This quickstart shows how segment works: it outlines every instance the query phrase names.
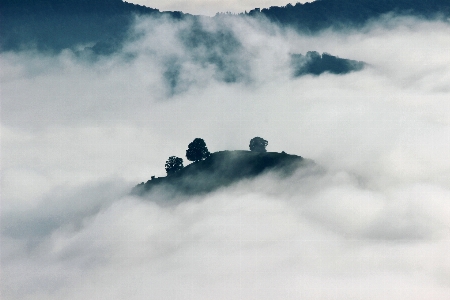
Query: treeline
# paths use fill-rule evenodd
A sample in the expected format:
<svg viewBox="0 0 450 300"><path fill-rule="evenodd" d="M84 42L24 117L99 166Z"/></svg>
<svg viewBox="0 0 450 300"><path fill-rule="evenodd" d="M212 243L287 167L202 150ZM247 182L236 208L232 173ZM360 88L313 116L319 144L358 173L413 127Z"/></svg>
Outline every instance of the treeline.
<svg viewBox="0 0 450 300"><path fill-rule="evenodd" d="M119 50L128 37L135 15L167 16L175 20L190 18L195 20L200 17L178 12L161 12L157 9L125 2L120 0L0 0L0 51L13 51L31 48L43 51L58 52L67 48L74 49L77 45L93 43L91 50L95 54L109 54ZM404 15L411 15L427 18L433 18L441 15L445 21L450 15L450 1L446 0L318 0L304 4L298 3L294 5L289 4L283 7L258 8L238 15L257 16L263 16L283 26L290 26L304 32L314 32L331 27L336 28L344 28L363 25L369 20L378 18L384 14L390 13ZM230 12L216 16L230 15Z"/></svg>
<svg viewBox="0 0 450 300"><path fill-rule="evenodd" d="M293 5L289 4L283 7L273 7L261 9L257 8L247 13L247 15L254 16L262 15L269 19L282 25L288 25L294 27L299 30L309 32L314 32L331 27L338 28L346 28L350 26L359 26L363 25L370 20L378 18L384 14L391 13L399 15L410 15L425 18L433 18L441 16L445 19L450 15L450 1L446 0L343 0L317 0L303 4L299 3Z"/></svg>
<svg viewBox="0 0 450 300"><path fill-rule="evenodd" d="M177 199L179 195L194 195L206 193L228 186L245 179L251 179L271 171L275 178L282 179L292 175L299 167L310 167L311 174L323 171L313 161L297 155L288 154L283 151L279 153L266 151L267 141L260 137L256 137L251 140L249 145L250 151L241 150L209 152L203 139L198 138L189 144L186 154L186 158L194 162L184 167L182 158L171 156L166 162L166 168L167 176L158 178L152 175L150 180L136 185L132 190L130 194L142 196L154 190L158 190L163 197L151 197L147 199L164 202L171 199Z"/></svg>
<svg viewBox="0 0 450 300"><path fill-rule="evenodd" d="M188 145L188 149L186 151L186 158L190 161L194 162L198 162L208 158L211 154L208 149L204 140L200 138L196 138ZM183 169L183 159L176 156L170 156L165 164L165 168L167 175L171 175ZM259 152L267 152L266 148L269 142L260 137L254 137L250 142L249 147L250 151Z"/></svg>

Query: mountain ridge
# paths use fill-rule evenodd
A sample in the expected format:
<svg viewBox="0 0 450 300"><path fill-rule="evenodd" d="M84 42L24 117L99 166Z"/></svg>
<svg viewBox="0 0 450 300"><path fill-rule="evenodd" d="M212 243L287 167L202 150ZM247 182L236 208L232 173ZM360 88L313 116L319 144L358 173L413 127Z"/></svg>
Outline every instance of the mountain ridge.
<svg viewBox="0 0 450 300"><path fill-rule="evenodd" d="M208 193L223 187L227 187L242 180L255 178L263 174L270 172L282 178L291 176L298 168L315 165L313 161L296 155L284 153L270 152L260 152L240 150L233 151L221 151L213 153L207 158L201 161L192 163L181 170L165 177L155 178L139 184L133 188L131 194L142 196L150 192L159 188L169 193L191 195Z"/></svg>
<svg viewBox="0 0 450 300"><path fill-rule="evenodd" d="M263 16L267 18L271 21L283 25L288 25L298 30L311 33L326 29L331 27L335 29L345 29L349 27L356 27L363 26L369 21L390 13L397 15L409 15L429 19L441 16L450 17L450 1L446 0L431 0L427 1L417 0L317 0L312 2L289 4L283 7L275 6L261 9L257 8L245 14L252 16Z"/></svg>
<svg viewBox="0 0 450 300"><path fill-rule="evenodd" d="M134 20L134 15L166 16L175 20L201 17L177 11L162 12L157 9L117 0L0 0L0 51L13 51L32 48L42 51L58 52L64 49L73 48L81 44L93 44L92 50L98 54L109 54L119 50L126 39ZM300 31L313 33L331 27L337 29L362 26L369 21L390 13L397 15L410 15L426 18L444 17L444 19L450 17L450 0L431 0L427 1L415 0L317 0L309 3L281 6L275 6L261 9L257 8L241 15L257 17L262 16L273 22L283 26L290 26Z"/></svg>

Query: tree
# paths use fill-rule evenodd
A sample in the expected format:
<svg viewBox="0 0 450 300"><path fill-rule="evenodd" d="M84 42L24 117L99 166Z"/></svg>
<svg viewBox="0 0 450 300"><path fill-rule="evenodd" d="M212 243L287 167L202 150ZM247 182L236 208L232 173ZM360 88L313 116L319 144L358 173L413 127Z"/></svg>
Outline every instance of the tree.
<svg viewBox="0 0 450 300"><path fill-rule="evenodd" d="M267 150L265 149L268 144L268 141L260 137L254 137L254 138L250 140L250 144L249 145L250 151L259 152L267 152Z"/></svg>
<svg viewBox="0 0 450 300"><path fill-rule="evenodd" d="M199 138L195 138L193 142L192 142L188 145L188 149L186 151L186 158L191 161L197 162L202 160L210 156L210 152L209 152L203 139Z"/></svg>
<svg viewBox="0 0 450 300"><path fill-rule="evenodd" d="M173 174L182 169L183 169L183 159L175 156L171 156L166 162L165 164L165 168L167 175L169 175Z"/></svg>

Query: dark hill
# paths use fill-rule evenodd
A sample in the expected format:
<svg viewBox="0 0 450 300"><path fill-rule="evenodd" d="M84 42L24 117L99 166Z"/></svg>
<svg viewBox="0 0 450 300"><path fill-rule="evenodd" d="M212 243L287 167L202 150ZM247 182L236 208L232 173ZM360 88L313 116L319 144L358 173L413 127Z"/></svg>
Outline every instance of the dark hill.
<svg viewBox="0 0 450 300"><path fill-rule="evenodd" d="M95 54L110 54L120 49L123 43L128 37L135 15L169 16L175 20L198 17L178 12L161 12L157 9L128 3L121 0L0 0L0 51L14 51L32 48L42 51L57 52L67 48L74 49L80 45L89 43L93 45L91 49ZM426 18L434 18L440 15L444 20L450 16L450 0L317 0L310 3L291 5L252 10L246 15L255 16L263 16L276 23L292 27L304 32L314 32L331 27L338 28L358 27L366 24L369 20L376 19L385 14L410 15Z"/></svg>
<svg viewBox="0 0 450 300"><path fill-rule="evenodd" d="M450 0L341 0L317 0L302 4L298 3L294 5L289 4L284 7L273 7L262 9L256 9L249 12L248 15L255 16L262 15L273 21L282 25L289 25L301 31L314 32L331 27L344 29L350 27L357 27L366 24L369 20L376 19L385 14L391 13L397 15L410 15L425 18L433 18L441 16L445 18L450 16Z"/></svg>
<svg viewBox="0 0 450 300"><path fill-rule="evenodd" d="M156 178L140 184L135 187L132 192L133 194L142 195L155 189L161 188L169 192L192 195L210 192L219 188L225 187L244 179L250 179L262 174L270 171L275 173L282 177L291 175L298 167L314 164L311 160L305 159L299 156L282 153L268 152L262 153L247 151L222 151L211 154L209 158L189 165L175 174L160 178Z"/></svg>
<svg viewBox="0 0 450 300"><path fill-rule="evenodd" d="M5 51L32 48L42 51L58 52L63 49L76 47L81 44L93 43L93 51L99 54L107 54L118 50L126 37L136 15L148 15L159 16L166 15L178 19L182 18L184 14L177 12L159 12L159 10L129 3L118 0L0 0L0 50Z"/></svg>
<svg viewBox="0 0 450 300"><path fill-rule="evenodd" d="M309 74L315 75L319 75L325 72L328 72L334 74L344 74L356 71L362 70L366 64L364 62L341 58L325 53L321 55L315 51L309 51L306 55L298 54L291 54L291 65L293 69L293 76L298 77Z"/></svg>

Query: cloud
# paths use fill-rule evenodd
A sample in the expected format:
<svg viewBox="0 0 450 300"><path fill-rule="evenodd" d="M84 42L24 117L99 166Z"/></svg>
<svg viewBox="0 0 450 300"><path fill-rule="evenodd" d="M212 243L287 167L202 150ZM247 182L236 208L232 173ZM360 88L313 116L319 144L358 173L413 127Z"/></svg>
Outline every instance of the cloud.
<svg viewBox="0 0 450 300"><path fill-rule="evenodd" d="M1 53L2 193L2 274L2 296L6 299L71 299L103 297L110 299L231 298L254 299L326 298L391 299L446 299L450 288L449 234L450 162L449 93L450 59L444 50L450 45L448 23L401 18L372 24L360 30L303 35L261 21L227 17L198 24L147 19L137 21L135 37L119 53L91 60L67 51L55 56L35 52ZM168 205L158 204L167 196L159 190L144 198L127 195L133 185L164 174L164 163L169 156L184 157L187 146L196 136L204 139L210 151L247 149L250 139L257 135L269 141L267 151L283 151L315 160L326 172L314 174L303 168L284 181L270 174L201 196L192 196ZM329 74L291 78L290 54L316 51L369 63L366 69L341 76ZM229 68L240 71L239 80L226 80ZM197 26L201 38L189 36L191 26ZM223 36L234 45L221 44ZM176 77L174 86L166 79Z"/></svg>

